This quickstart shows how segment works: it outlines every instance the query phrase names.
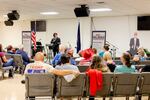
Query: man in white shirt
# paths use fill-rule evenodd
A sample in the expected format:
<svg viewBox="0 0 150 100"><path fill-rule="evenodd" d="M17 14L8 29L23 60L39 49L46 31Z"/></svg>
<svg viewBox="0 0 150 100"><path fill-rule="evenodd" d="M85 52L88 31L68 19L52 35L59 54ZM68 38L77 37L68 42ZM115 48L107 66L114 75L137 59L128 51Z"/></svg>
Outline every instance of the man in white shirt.
<svg viewBox="0 0 150 100"><path fill-rule="evenodd" d="M138 33L136 31L134 34L134 37L130 39L130 52L132 55L133 57L136 53L137 55L137 49L139 48L140 44L139 38L137 37Z"/></svg>
<svg viewBox="0 0 150 100"><path fill-rule="evenodd" d="M35 62L33 63L31 63L27 65L25 70L25 74L29 74L40 73L52 73L56 75L62 75L60 76L71 74L77 75L80 73L78 71L66 70L58 70L52 67L51 65L44 63L44 54L41 52L37 52L39 53L36 53L34 60L35 58Z"/></svg>

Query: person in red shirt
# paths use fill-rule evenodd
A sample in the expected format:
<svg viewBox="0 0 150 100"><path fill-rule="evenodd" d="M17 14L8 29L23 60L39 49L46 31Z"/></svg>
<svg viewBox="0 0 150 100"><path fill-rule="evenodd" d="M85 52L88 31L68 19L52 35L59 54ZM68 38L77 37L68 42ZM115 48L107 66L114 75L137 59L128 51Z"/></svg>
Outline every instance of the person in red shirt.
<svg viewBox="0 0 150 100"><path fill-rule="evenodd" d="M102 81L103 83L102 76L102 72L110 72L110 71L106 64L104 64L102 58L96 55L95 56L94 55L91 63L91 66L89 68L86 72L86 73L88 76L90 81L89 82L90 86L89 84L90 88L89 86L90 90L90 95L89 100L94 100L95 95L96 97L96 92L101 90L102 88Z"/></svg>

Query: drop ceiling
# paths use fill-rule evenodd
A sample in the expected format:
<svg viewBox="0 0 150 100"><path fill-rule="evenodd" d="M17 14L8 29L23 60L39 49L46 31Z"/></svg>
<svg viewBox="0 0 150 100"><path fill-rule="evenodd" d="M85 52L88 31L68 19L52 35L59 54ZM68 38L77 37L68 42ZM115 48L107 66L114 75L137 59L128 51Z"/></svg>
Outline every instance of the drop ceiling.
<svg viewBox="0 0 150 100"><path fill-rule="evenodd" d="M6 20L6 17L2 16L5 15L13 10L18 10L18 11L20 14L20 20L24 20L31 19L31 20L36 19L41 19L60 18L75 18L74 9L76 7L80 7L78 6L82 4L86 4L90 7L88 8L110 8L113 10L110 12L99 12L95 13L91 12L90 15L90 17L107 16L113 16L132 15L150 15L150 0L0 0L0 21L5 20ZM48 12L50 11L54 11L59 12L59 15L51 15L43 16L45 15L40 15L40 12ZM100 3L103 2L105 3Z"/></svg>

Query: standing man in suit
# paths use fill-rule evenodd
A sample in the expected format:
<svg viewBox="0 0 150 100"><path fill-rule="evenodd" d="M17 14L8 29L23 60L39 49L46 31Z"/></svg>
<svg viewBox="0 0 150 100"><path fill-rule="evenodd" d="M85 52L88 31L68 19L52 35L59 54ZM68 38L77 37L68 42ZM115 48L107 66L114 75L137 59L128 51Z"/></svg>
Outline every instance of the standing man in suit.
<svg viewBox="0 0 150 100"><path fill-rule="evenodd" d="M138 33L136 31L134 34L134 37L130 39L130 45L129 43L130 47L130 51L133 57L137 52L138 47L139 49L140 43L138 36L137 38Z"/></svg>
<svg viewBox="0 0 150 100"><path fill-rule="evenodd" d="M54 32L53 37L51 41L52 48L54 57L56 54L57 53L59 52L59 46L61 43L61 42L60 38L59 38L57 33L55 33Z"/></svg>

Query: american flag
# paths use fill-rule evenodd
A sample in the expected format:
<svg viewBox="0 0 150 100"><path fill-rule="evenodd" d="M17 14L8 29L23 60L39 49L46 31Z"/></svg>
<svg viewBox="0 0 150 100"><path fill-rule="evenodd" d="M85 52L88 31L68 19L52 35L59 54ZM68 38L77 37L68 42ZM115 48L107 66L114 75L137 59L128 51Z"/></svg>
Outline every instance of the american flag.
<svg viewBox="0 0 150 100"><path fill-rule="evenodd" d="M36 50L36 38L35 31L32 31L31 34L31 39L33 43L34 47L34 50Z"/></svg>

